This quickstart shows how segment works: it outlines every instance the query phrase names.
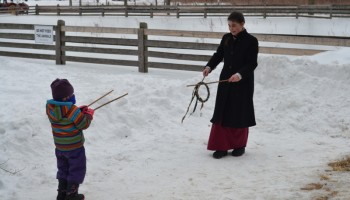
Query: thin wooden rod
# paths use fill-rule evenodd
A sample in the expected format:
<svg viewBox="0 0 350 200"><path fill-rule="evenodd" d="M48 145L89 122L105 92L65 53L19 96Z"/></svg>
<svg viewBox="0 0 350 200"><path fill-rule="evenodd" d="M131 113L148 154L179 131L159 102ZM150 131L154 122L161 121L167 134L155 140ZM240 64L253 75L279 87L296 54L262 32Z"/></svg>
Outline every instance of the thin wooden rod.
<svg viewBox="0 0 350 200"><path fill-rule="evenodd" d="M95 111L100 108L108 104L121 98L129 94L127 93L123 95L114 99L103 104L99 106L94 109Z"/></svg>
<svg viewBox="0 0 350 200"><path fill-rule="evenodd" d="M110 91L99 98L88 105L86 106L89 107L95 103L109 94L115 90L112 90Z"/></svg>
<svg viewBox="0 0 350 200"><path fill-rule="evenodd" d="M227 82L229 80L227 79L228 80L224 80L209 82L203 84L210 84L223 82ZM197 83L198 84L188 85L186 87L196 86L199 84Z"/></svg>

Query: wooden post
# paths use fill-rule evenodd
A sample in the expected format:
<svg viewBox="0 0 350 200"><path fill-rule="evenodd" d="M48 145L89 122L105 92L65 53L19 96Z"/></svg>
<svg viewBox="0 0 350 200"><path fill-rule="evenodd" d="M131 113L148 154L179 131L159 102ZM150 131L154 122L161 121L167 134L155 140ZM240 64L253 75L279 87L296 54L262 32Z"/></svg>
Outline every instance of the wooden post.
<svg viewBox="0 0 350 200"><path fill-rule="evenodd" d="M105 11L103 7L102 8L102 17L106 16L105 15Z"/></svg>
<svg viewBox="0 0 350 200"><path fill-rule="evenodd" d="M145 43L148 40L147 35L145 35L144 30L147 29L147 24L143 22L141 22L140 25L140 27L138 31L138 46L139 56L138 54L139 62L139 72L147 73L148 72L148 68L147 64L148 62L147 51L147 47Z"/></svg>
<svg viewBox="0 0 350 200"><path fill-rule="evenodd" d="M79 7L79 16L82 16L82 9L83 8Z"/></svg>
<svg viewBox="0 0 350 200"><path fill-rule="evenodd" d="M35 15L39 15L39 8L38 4L36 4L35 9Z"/></svg>
<svg viewBox="0 0 350 200"><path fill-rule="evenodd" d="M150 7L150 18L153 18L153 4L151 4Z"/></svg>
<svg viewBox="0 0 350 200"><path fill-rule="evenodd" d="M296 19L300 18L299 17L299 6L297 6L296 11Z"/></svg>
<svg viewBox="0 0 350 200"><path fill-rule="evenodd" d="M59 17L60 13L60 7L58 3L57 5L57 14Z"/></svg>
<svg viewBox="0 0 350 200"><path fill-rule="evenodd" d="M330 19L332 19L332 17L333 5L331 3L330 8Z"/></svg>
<svg viewBox="0 0 350 200"><path fill-rule="evenodd" d="M204 18L207 18L207 4L205 2L204 6L205 4L204 11Z"/></svg>
<svg viewBox="0 0 350 200"><path fill-rule="evenodd" d="M18 16L19 12L20 9L18 3L15 8L15 15Z"/></svg>
<svg viewBox="0 0 350 200"><path fill-rule="evenodd" d="M129 7L125 6L125 17L128 17L128 8Z"/></svg>
<svg viewBox="0 0 350 200"><path fill-rule="evenodd" d="M65 21L61 20L58 20L55 32L56 37L56 64L58 65L62 65L66 64L65 60L61 57L65 55L65 53L66 52L62 51L62 46L65 46L65 42L61 39L65 36L65 32L62 31L62 26L66 25L65 24Z"/></svg>
<svg viewBox="0 0 350 200"><path fill-rule="evenodd" d="M315 5L315 0L308 0L308 7L309 13L307 14L311 15L314 15L314 13L309 10L314 10L309 6L311 5Z"/></svg>

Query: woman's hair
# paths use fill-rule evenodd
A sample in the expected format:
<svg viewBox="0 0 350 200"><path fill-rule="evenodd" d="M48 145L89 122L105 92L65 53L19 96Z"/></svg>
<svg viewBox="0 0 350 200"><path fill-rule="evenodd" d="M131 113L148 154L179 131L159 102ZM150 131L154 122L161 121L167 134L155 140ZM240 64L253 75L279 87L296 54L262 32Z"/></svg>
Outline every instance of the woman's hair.
<svg viewBox="0 0 350 200"><path fill-rule="evenodd" d="M245 24L245 20L243 14L240 12L239 12L233 11L235 12L232 12L229 16L227 20L229 21L241 23L244 22Z"/></svg>

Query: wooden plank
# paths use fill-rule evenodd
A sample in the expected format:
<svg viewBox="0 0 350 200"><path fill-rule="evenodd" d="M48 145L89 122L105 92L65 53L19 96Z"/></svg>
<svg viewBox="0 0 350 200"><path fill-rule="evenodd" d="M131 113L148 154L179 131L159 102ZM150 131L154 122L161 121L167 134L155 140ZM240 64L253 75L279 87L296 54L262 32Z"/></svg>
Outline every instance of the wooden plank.
<svg viewBox="0 0 350 200"><path fill-rule="evenodd" d="M105 33L126 34L137 34L138 29L134 28L122 28L104 27L90 27L64 26L63 28L62 26L62 31L69 32L80 32Z"/></svg>
<svg viewBox="0 0 350 200"><path fill-rule="evenodd" d="M12 52L8 52L0 51L0 56L14 57L29 58L38 59L51 60L55 60L55 55L38 54L26 53Z"/></svg>
<svg viewBox="0 0 350 200"><path fill-rule="evenodd" d="M307 44L324 45L337 46L350 46L350 37L337 37L315 36L308 36L288 35L266 34L251 34L258 38L259 41L288 43ZM213 32L191 31L187 31L165 30L149 29L144 31L146 35L176 36L177 37L189 37L208 38L212 38L221 39L225 32Z"/></svg>
<svg viewBox="0 0 350 200"><path fill-rule="evenodd" d="M285 43L306 44L319 45L340 46L350 46L350 37L340 37L320 36L308 36L288 35L267 34L251 34L254 35L259 41L274 42Z"/></svg>
<svg viewBox="0 0 350 200"><path fill-rule="evenodd" d="M201 71L203 70L203 66L201 65L191 65L181 64L165 63L153 62L149 62L148 65L148 67L152 68L167 69L178 70L195 71Z"/></svg>
<svg viewBox="0 0 350 200"><path fill-rule="evenodd" d="M101 6L99 7L95 7L91 8L81 7L84 11L89 11L89 10L93 11L97 10L102 9L110 11L124 12L125 11L125 7L123 5L123 7L107 6Z"/></svg>
<svg viewBox="0 0 350 200"><path fill-rule="evenodd" d="M212 56L202 55L184 54L178 53L170 53L164 52L148 51L147 56L150 57L162 58L169 59L183 60L198 61L209 61L209 60L211 57Z"/></svg>
<svg viewBox="0 0 350 200"><path fill-rule="evenodd" d="M289 35L265 34L251 34L257 37L259 41L287 43L304 44L324 45L335 46L350 46L350 37L340 37L318 36L311 36ZM176 36L177 37L189 37L208 38L212 38L221 39L224 34L227 34L223 32L213 32L191 31L185 31L163 30L149 29L144 31L146 35Z"/></svg>
<svg viewBox="0 0 350 200"><path fill-rule="evenodd" d="M146 35L153 35L168 36L187 37L191 37L208 38L212 38L221 39L225 33L223 32L212 32L194 31L186 31L170 30L152 29L148 29L144 31Z"/></svg>
<svg viewBox="0 0 350 200"><path fill-rule="evenodd" d="M325 15L321 16L317 14L313 15L303 14L299 14L299 18L303 18L301 17L308 18L313 18L326 19L330 19L330 17L328 16L323 16ZM272 17L274 16L270 16L268 17Z"/></svg>
<svg viewBox="0 0 350 200"><path fill-rule="evenodd" d="M272 54L289 55L300 56L313 55L318 53L325 52L325 50L318 50L304 49L286 48L268 47L259 47L259 53L268 54Z"/></svg>
<svg viewBox="0 0 350 200"><path fill-rule="evenodd" d="M5 42L0 42L0 46L3 47L20 48L36 49L51 50L55 50L55 46L53 45L34 44L19 43Z"/></svg>
<svg viewBox="0 0 350 200"><path fill-rule="evenodd" d="M19 39L30 40L34 40L34 34L30 34L14 33L0 33L0 38L13 39Z"/></svg>
<svg viewBox="0 0 350 200"><path fill-rule="evenodd" d="M111 54L128 55L138 55L138 50L117 49L107 48L86 47L69 46L63 46L62 49L64 51L80 52L95 53Z"/></svg>
<svg viewBox="0 0 350 200"><path fill-rule="evenodd" d="M116 45L133 46L137 46L138 44L138 40L136 39L126 39L110 38L106 38L88 37L70 36L65 36L61 39L66 42L79 43L101 44L112 45Z"/></svg>
<svg viewBox="0 0 350 200"><path fill-rule="evenodd" d="M20 24L0 23L0 29L15 29L30 30L34 30L34 25L30 24Z"/></svg>
<svg viewBox="0 0 350 200"><path fill-rule="evenodd" d="M268 47L259 47L259 51L260 53L271 54L292 55L300 56L301 55L312 55L326 51L324 50L318 50L306 49L288 48ZM151 51L147 53L149 57L153 57L171 59L183 60L198 61L208 61L211 57L212 56L202 55L181 54L172 53L160 52L155 52Z"/></svg>
<svg viewBox="0 0 350 200"><path fill-rule="evenodd" d="M138 61L120 60L107 59L93 58L83 57L67 56L63 56L63 59L66 61L79 62L85 63L102 64L118 65L127 66L137 67L138 65Z"/></svg>
<svg viewBox="0 0 350 200"><path fill-rule="evenodd" d="M147 47L167 48L185 49L204 50L215 50L218 48L219 44L215 44L199 43L183 42L165 41L149 40L145 42Z"/></svg>
<svg viewBox="0 0 350 200"><path fill-rule="evenodd" d="M204 8L180 8L179 11L179 13L204 13ZM183 15L184 14L180 15L183 16Z"/></svg>

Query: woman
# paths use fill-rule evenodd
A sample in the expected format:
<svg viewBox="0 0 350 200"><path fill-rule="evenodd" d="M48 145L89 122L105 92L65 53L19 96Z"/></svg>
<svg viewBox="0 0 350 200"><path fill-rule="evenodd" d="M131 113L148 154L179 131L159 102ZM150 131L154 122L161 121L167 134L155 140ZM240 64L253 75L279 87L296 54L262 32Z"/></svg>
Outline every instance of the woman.
<svg viewBox="0 0 350 200"><path fill-rule="evenodd" d="M219 83L217 93L214 113L211 120L212 124L207 150L214 150L213 157L218 159L228 155L228 150L233 149L231 156L242 156L245 152L245 148L247 143L249 127L256 125L253 102L254 82L254 71L257 66L258 46L258 40L253 36L248 33L244 27L245 21L243 14L238 12L232 12L228 18L228 24L230 32L224 35L218 48L209 61L203 71L203 76L207 76L224 59L224 65L220 75L220 80L227 80L229 81Z"/></svg>

